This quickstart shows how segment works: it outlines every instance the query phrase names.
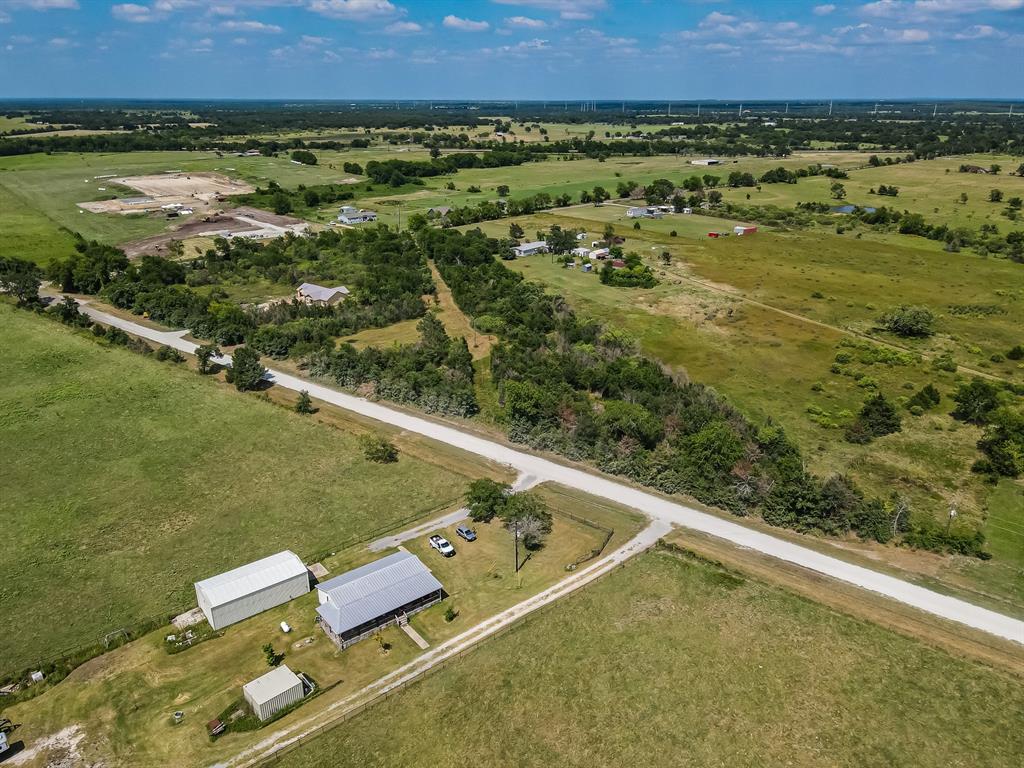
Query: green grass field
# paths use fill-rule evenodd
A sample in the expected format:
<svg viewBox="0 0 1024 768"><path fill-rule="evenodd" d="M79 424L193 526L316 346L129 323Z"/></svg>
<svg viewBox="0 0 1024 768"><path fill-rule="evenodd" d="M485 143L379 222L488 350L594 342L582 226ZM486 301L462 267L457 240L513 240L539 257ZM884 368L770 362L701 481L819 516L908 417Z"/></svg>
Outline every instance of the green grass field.
<svg viewBox="0 0 1024 768"><path fill-rule="evenodd" d="M162 648L166 629L154 631L133 643L83 665L57 687L4 712L26 726L17 734L33 745L68 727L82 727L89 733L85 756L112 768L148 765L206 766L230 756L264 738L268 731L227 735L212 745L205 734L205 724L239 696L239 687L267 670L260 646L271 641L290 668L307 673L323 687L333 687L321 698L306 704L283 724L318 713L418 655L421 651L395 626L383 630L382 636L391 649L383 656L372 638L340 652L315 624L316 594L310 594L231 626L222 636L175 655L167 655ZM637 515L574 491L545 485L536 489L555 512L554 527L546 545L513 574L513 538L498 522L477 525L478 540L469 544L457 538L451 528L440 530L456 544L457 556L443 559L426 544L426 534L404 544L425 562L445 587L448 597L441 603L411 617L411 624L434 646L566 577L566 566L599 544L604 534L559 513L581 515L615 530L608 548L618 547L643 525ZM360 544L322 559L332 576L381 557L388 552L370 553ZM171 724L170 711L183 710L186 719L179 727ZM294 628L290 637L279 632L281 620ZM449 606L458 612L451 622L444 617Z"/></svg>
<svg viewBox="0 0 1024 768"><path fill-rule="evenodd" d="M283 768L318 768L345 764L431 766L450 761L451 755L473 755L473 764L531 766L767 766L1016 766L1024 747L1024 690L1019 681L765 585L733 575L707 563L660 551L651 553L549 609L463 659L296 750L276 763Z"/></svg>
<svg viewBox="0 0 1024 768"><path fill-rule="evenodd" d="M694 217L674 216L655 222L642 221L639 233L615 221L618 232L628 238L623 248L640 252L656 270L662 283L650 290L625 290L602 285L596 274L563 268L544 255L507 262L510 267L566 296L577 310L631 332L647 353L697 381L713 386L758 423L775 419L798 441L814 472L847 472L867 491L885 498L896 489L920 512L944 520L952 503L960 509L956 525L985 530L990 488L969 468L977 457L978 429L949 418L950 395L965 375L932 370L926 357L907 365L872 364L863 351L840 345L855 338L843 330L869 331L882 310L904 301L927 304L939 315L936 338L912 345L925 355L950 350L957 361L1020 382L1024 372L1015 362L991 363L987 356L1019 343L1024 307L1016 276L1019 265L975 256L922 250L822 233L772 233L716 241L664 236L662 230ZM865 376L897 403L927 382L934 382L947 398L934 412L917 418L904 411L903 431L862 447L845 442L842 429L872 389L854 376ZM1007 557L1007 547L996 545L992 562L951 561L940 578L956 588L978 591L1017 606L1024 604L1019 557ZM576 213L606 210L587 207L519 219L528 234L557 222L564 227L586 226L589 232L601 231ZM1011 548L1024 549L1024 506L1004 513L1019 522L1006 534ZM953 302L993 306L1003 313L983 316L956 315L948 309ZM837 355L846 352L854 358L846 376L830 372ZM507 221L480 224L488 234L504 235ZM657 258L662 249L672 253L673 263L665 268Z"/></svg>
<svg viewBox="0 0 1024 768"><path fill-rule="evenodd" d="M405 454L393 466L365 462L353 433L324 426L190 372L83 338L55 323L0 305L0 437L5 459L0 465L0 515L5 521L5 554L0 565L0 599L7 617L20 617L17 631L5 631L0 646L1 671L11 671L69 648L100 641L106 632L193 603L192 581L289 547L305 558L385 526L429 511L460 496L467 477Z"/></svg>
<svg viewBox="0 0 1024 768"><path fill-rule="evenodd" d="M1009 175L1020 165L1022 158L1003 155L971 155L927 160L888 166L872 167L849 171L850 178L839 182L845 186L846 198L841 201L831 200L830 187L835 180L824 176L802 179L796 184L764 184L760 191L752 188L723 189L727 201L743 204L770 204L790 209L798 202L825 202L835 205L849 203L872 207L884 206L922 214L929 223L940 223L976 230L983 224L995 224L1001 232L1024 228L1024 218L1013 222L1003 215L1006 204L988 202L990 190L999 188L1004 194L1004 200L1014 197L1024 197L1024 177ZM993 163L1002 165L1000 175L958 173L960 164L972 164L987 168ZM869 190L883 184L898 186L899 194L896 198L869 194ZM965 203L960 202L961 192L969 197Z"/></svg>

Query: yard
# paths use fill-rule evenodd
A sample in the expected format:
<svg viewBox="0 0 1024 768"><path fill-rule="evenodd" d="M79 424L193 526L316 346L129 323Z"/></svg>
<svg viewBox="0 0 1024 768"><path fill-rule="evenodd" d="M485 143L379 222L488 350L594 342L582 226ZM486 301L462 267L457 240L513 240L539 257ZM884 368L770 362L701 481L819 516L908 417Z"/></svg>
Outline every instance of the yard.
<svg viewBox="0 0 1024 768"><path fill-rule="evenodd" d="M373 428L344 419L305 418L211 379L76 335L60 325L0 303L0 427L5 460L0 467L0 515L5 521L5 555L0 563L0 597L6 617L21 617L0 639L0 672L11 672L76 647L101 642L107 632L186 607L193 602L192 581L287 547L307 558L413 517L426 515L458 498L470 478L494 473L481 462L423 448L422 441L397 435L401 456L398 464L380 465L365 461L355 435Z"/></svg>
<svg viewBox="0 0 1024 768"><path fill-rule="evenodd" d="M430 766L450 761L450 755L473 755L475 764L534 766L766 766L1016 766L1024 747L1024 691L1018 679L957 657L702 561L663 550L652 552L530 619L461 660L280 759L280 768L317 768L344 764Z"/></svg>
<svg viewBox="0 0 1024 768"><path fill-rule="evenodd" d="M372 637L340 652L315 624L316 592L226 628L224 635L172 656L163 651L163 637L170 629L157 630L138 641L85 664L54 689L5 713L26 725L16 733L28 745L43 743L48 735L70 728L88 735L81 756L111 767L160 765L203 766L222 759L267 736L267 731L225 735L212 745L205 735L205 723L220 714L239 694L240 686L268 670L261 648L269 641L292 670L305 672L326 690L322 697L308 702L283 725L322 710L419 655L414 643L394 626L381 632L387 654ZM475 526L480 538L470 544L456 537L453 528L441 531L455 544L458 554L447 560L428 547L425 534L405 544L432 570L450 595L444 602L413 616L410 622L432 646L466 630L478 622L546 588L566 576L566 566L599 545L606 535L593 524L614 529L607 551L627 541L643 524L637 515L566 489L545 486L536 490L555 512L554 528L545 547L528 559L517 576L513 564L513 539L498 523ZM389 552L369 553L361 543L322 559L332 576L384 556ZM176 709L185 712L184 722L175 726L170 717ZM279 631L281 620L294 629L288 636ZM458 611L454 621L445 620L448 606ZM581 524L566 515L585 516L592 524ZM38 763L55 755L40 751Z"/></svg>

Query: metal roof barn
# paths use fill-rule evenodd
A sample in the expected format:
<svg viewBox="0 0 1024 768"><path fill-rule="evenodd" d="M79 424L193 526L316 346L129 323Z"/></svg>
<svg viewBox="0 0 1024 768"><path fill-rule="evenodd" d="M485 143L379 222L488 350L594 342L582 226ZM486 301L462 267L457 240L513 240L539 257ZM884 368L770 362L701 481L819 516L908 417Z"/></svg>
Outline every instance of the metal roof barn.
<svg viewBox="0 0 1024 768"><path fill-rule="evenodd" d="M343 647L403 617L436 603L443 597L443 587L419 558L407 551L401 551L360 567L318 585L319 601L317 612L329 635Z"/></svg>
<svg viewBox="0 0 1024 768"><path fill-rule="evenodd" d="M219 629L294 599L310 591L308 571L299 557L290 551L285 551L195 583L195 589L199 606L213 629Z"/></svg>
<svg viewBox="0 0 1024 768"><path fill-rule="evenodd" d="M282 665L243 686L243 698L249 703L257 717L264 721L283 709L303 699L303 683L286 665Z"/></svg>

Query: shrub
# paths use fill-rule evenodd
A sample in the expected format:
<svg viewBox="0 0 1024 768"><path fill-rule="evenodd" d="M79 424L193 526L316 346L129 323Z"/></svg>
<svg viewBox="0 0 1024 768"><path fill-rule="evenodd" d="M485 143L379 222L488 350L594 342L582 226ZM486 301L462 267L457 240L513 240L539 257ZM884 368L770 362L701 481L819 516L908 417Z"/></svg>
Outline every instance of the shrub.
<svg viewBox="0 0 1024 768"><path fill-rule="evenodd" d="M1006 358L1008 359L1017 361L1018 360L1024 359L1024 345L1017 344L1006 353Z"/></svg>
<svg viewBox="0 0 1024 768"><path fill-rule="evenodd" d="M901 431L901 420L896 408L880 392L866 400L854 424L849 427L846 433L846 438L849 442L858 443L867 443L873 438Z"/></svg>
<svg viewBox="0 0 1024 768"><path fill-rule="evenodd" d="M947 353L943 353L934 358L932 362L933 369L951 372L956 372L958 367L951 354Z"/></svg>
<svg viewBox="0 0 1024 768"><path fill-rule="evenodd" d="M266 370L260 363L260 356L257 350L244 346L234 350L232 366L227 370L227 379L229 383L233 383L239 391L253 390L259 387Z"/></svg>
<svg viewBox="0 0 1024 768"><path fill-rule="evenodd" d="M933 333L934 316L928 308L906 305L900 306L882 315L879 320L883 327L891 332L904 337L926 337Z"/></svg>
<svg viewBox="0 0 1024 768"><path fill-rule="evenodd" d="M386 438L381 436L371 435L365 435L360 440L366 460L377 463L395 463L398 459L398 451L395 445Z"/></svg>
<svg viewBox="0 0 1024 768"><path fill-rule="evenodd" d="M185 357L176 349L167 345L163 345L156 351L155 356L157 360L178 363L184 362Z"/></svg>
<svg viewBox="0 0 1024 768"><path fill-rule="evenodd" d="M676 230L672 230L670 233L670 237L677 237L677 232Z"/></svg>

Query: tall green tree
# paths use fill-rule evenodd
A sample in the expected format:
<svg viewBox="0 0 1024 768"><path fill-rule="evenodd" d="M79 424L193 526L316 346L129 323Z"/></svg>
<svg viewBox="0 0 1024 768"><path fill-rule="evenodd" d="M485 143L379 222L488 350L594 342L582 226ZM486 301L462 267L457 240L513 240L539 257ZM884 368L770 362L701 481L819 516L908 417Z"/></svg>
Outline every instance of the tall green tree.
<svg viewBox="0 0 1024 768"><path fill-rule="evenodd" d="M233 383L239 391L255 390L259 387L266 370L260 363L260 354L254 349L246 345L235 350L232 355L232 365L228 370L227 377L229 382Z"/></svg>

